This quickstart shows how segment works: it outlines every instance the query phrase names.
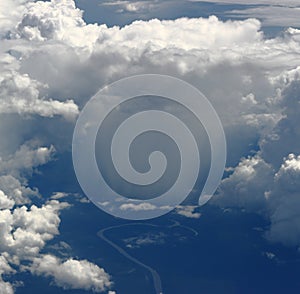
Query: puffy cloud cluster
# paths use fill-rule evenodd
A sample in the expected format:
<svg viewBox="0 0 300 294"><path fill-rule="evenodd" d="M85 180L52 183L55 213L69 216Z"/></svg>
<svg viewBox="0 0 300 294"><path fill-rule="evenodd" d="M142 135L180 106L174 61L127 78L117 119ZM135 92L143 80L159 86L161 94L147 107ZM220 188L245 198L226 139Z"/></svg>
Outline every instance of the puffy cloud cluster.
<svg viewBox="0 0 300 294"><path fill-rule="evenodd" d="M54 278L55 284L66 289L83 289L88 291L99 292L103 292L111 286L110 276L101 268L96 265L85 260L80 260L70 259L63 261L56 257L51 255L44 255L34 259L32 265L30 269L34 274L41 275L49 276Z"/></svg>
<svg viewBox="0 0 300 294"><path fill-rule="evenodd" d="M32 41L44 41L53 39L63 41L73 46L91 46L97 39L99 33L99 29L97 25L86 25L82 18L82 11L75 7L75 3L73 1L65 0L54 0L50 2L39 1L36 3L32 3L28 4L28 8L26 11L17 27L17 32L20 37Z"/></svg>
<svg viewBox="0 0 300 294"><path fill-rule="evenodd" d="M180 215L188 218L192 218L197 219L201 217L201 215L198 211L197 213L197 206L186 205L184 206L178 206L176 209L176 213Z"/></svg>
<svg viewBox="0 0 300 294"><path fill-rule="evenodd" d="M286 245L299 246L300 244L300 166L300 156L295 156L294 154L290 154L285 160L277 173L275 174L274 181L271 191L266 194L269 204L271 225L270 229L267 233L267 237L272 241L281 242Z"/></svg>
<svg viewBox="0 0 300 294"><path fill-rule="evenodd" d="M8 155L4 158L0 156L0 204L1 202L0 209L7 208L12 208L16 204L24 204L30 202L30 197L38 195L38 191L30 188L27 184L27 180L26 176L31 175L35 168L48 162L52 157L55 150L53 146L47 147L35 147L35 142L28 142L22 145L14 154Z"/></svg>
<svg viewBox="0 0 300 294"><path fill-rule="evenodd" d="M223 22L216 17L190 19L137 21L124 27L109 28L105 25L87 25L82 18L82 11L76 8L73 0L60 0L29 2L19 0L12 4L7 1L1 1L0 30L0 111L2 115L0 129L1 136L6 138L7 130L16 130L16 121L21 120L22 130L17 130L18 138L28 137L32 128L32 136L43 133L43 137L50 141L58 129L70 136L70 121L78 115L78 110L100 87L119 78L133 74L146 73L162 73L179 77L195 85L208 96L223 121L228 141L228 164L234 167L230 176L224 180L215 201L224 206L237 206L264 213L271 219L271 226L268 235L269 239L290 244L300 244L297 198L299 189L297 185L299 154L299 98L300 30L288 28L281 36L269 39L262 34L260 21L253 19ZM58 233L60 202L53 200L41 206L22 206L30 196L39 193L32 188L27 187L26 178L38 166L47 162L54 151L53 147L20 147L19 141L14 138L11 143L17 151L14 156L4 150L0 167L0 204L4 221L0 231L4 238L1 245L16 261L26 254L34 259L33 273L52 276L56 284L69 288L80 288L101 291L109 285L108 278L101 269L85 261L68 260L63 261L51 255L39 256L39 251L49 239ZM180 214L190 217L199 217L193 206L179 210ZM83 281L77 281L73 267L88 269ZM46 231L29 220L43 217ZM12 16L1 12L13 6L19 7ZM18 241L34 242L26 248L18 249ZM136 210L153 208L126 205L124 209ZM48 269L43 267L42 261L50 263ZM126 1L127 9L136 9ZM45 126L49 117L52 121ZM10 286L1 281L5 288ZM51 142L55 146L61 142ZM69 122L59 119L66 118Z"/></svg>
<svg viewBox="0 0 300 294"><path fill-rule="evenodd" d="M36 256L45 245L45 243L59 233L58 228L60 221L58 214L60 210L68 206L68 203L60 203L57 201L53 200L40 207L33 205L29 208L25 206L18 207L12 210L8 209L0 209L0 233L1 237L0 246L1 251L8 259L14 263L19 264L20 260L29 260L33 257Z"/></svg>
<svg viewBox="0 0 300 294"><path fill-rule="evenodd" d="M300 246L300 208L299 210L300 188L299 184L300 176L300 151L298 143L300 139L299 122L300 101L299 90L299 84L298 67L290 71L285 72L280 75L273 81L275 86L282 85L274 100L282 109L282 117L278 120L270 131L261 135L259 142L260 149L255 156L242 159L240 163L232 170L232 174L227 178L223 180L218 193L214 200L217 204L225 207L236 206L247 209L249 211L260 212L270 219L270 227L266 235L269 240L291 246Z"/></svg>
<svg viewBox="0 0 300 294"><path fill-rule="evenodd" d="M110 277L105 271L96 265L85 260L75 260L71 259L61 263L58 258L40 254L41 250L45 247L47 241L52 239L59 234L59 229L60 219L59 215L61 210L69 207L69 203L59 201L54 199L46 202L45 204L39 207L30 203L30 199L23 194L21 190L17 191L13 190L6 181L0 181L5 191L0 190L0 281L1 293L14 293L13 286L9 283L2 280L1 275L15 273L10 264L23 270L28 270L37 275L53 276L57 285L66 288L92 290L96 292L103 292L111 286ZM21 185L21 180L25 186L24 170L27 175L32 173L33 169L40 165L47 163L51 158L54 148L39 147L36 149L30 149L29 145L23 145L15 154L7 157L6 160L1 159L1 180L7 173L11 172L10 178L15 180L23 189L31 189ZM30 262L29 266L23 267L23 261Z"/></svg>
<svg viewBox="0 0 300 294"><path fill-rule="evenodd" d="M71 259L65 262L60 262L56 257L52 257L57 261L56 268L49 267L47 272L43 272L43 266L48 265L45 261L48 257L47 255L43 256L40 252L45 246L47 242L59 234L59 225L61 221L59 215L61 210L70 207L68 203L53 199L40 206L31 204L32 196L38 195L38 190L33 190L27 186L27 179L35 170L38 166L46 164L52 158L55 151L54 147L50 146L49 148L36 146L36 142L28 142L20 147L14 154L4 156L0 158L0 289L0 293L14 293L14 286L7 282L3 281L2 275L13 275L16 271L11 266L17 269L24 270L28 270L37 275L44 274L45 276L52 275L57 285L66 288L92 290L96 292L103 292L111 286L110 277L105 271L96 265L85 260L75 260ZM23 265L24 261L29 262L29 266L25 267ZM41 265L36 264L39 260Z"/></svg>
<svg viewBox="0 0 300 294"><path fill-rule="evenodd" d="M145 0L147 1L110 1L104 2L99 5L104 6L111 6L116 8L115 12L119 13L123 13L125 12L132 13L144 13L152 9L156 6L159 6L160 2L155 2L149 1Z"/></svg>
<svg viewBox="0 0 300 294"><path fill-rule="evenodd" d="M9 274L14 272L14 271L7 261L5 257L0 255L0 293L7 294L13 294L14 292L14 290L11 284L2 280L2 275L5 274Z"/></svg>
<svg viewBox="0 0 300 294"><path fill-rule="evenodd" d="M54 115L61 115L68 119L74 119L78 113L78 108L76 104L74 104L73 100L69 100L62 102L50 99L48 100L40 96L39 88L43 86L35 80L30 79L28 75L15 72L10 72L1 76L0 77L0 97L1 101L0 108L0 113L36 114L45 117L51 117Z"/></svg>
<svg viewBox="0 0 300 294"><path fill-rule="evenodd" d="M261 158L258 156L255 157L243 158L239 164L231 171L233 171L231 175L223 180L217 196L211 202L215 202L224 207L233 206L243 208L247 208L249 211L258 212L265 208L266 204L265 193L272 186L274 174L272 167Z"/></svg>

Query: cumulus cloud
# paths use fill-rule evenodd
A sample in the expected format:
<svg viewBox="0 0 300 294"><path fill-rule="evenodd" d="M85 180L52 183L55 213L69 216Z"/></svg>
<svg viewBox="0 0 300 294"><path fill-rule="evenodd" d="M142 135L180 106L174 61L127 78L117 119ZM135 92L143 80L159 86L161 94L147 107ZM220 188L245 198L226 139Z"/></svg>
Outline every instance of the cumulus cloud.
<svg viewBox="0 0 300 294"><path fill-rule="evenodd" d="M138 248L145 246L152 245L161 245L166 243L166 240L167 236L165 233L161 232L156 232L158 233L144 233L136 237L132 237L124 239L123 241L125 242L126 246L126 247L131 249Z"/></svg>
<svg viewBox="0 0 300 294"><path fill-rule="evenodd" d="M2 191L0 193L0 276L0 293L14 293L14 288L10 283L3 281L2 276L3 274L7 275L16 273L16 270L9 265L13 264L16 269L24 260L29 261L34 257L38 255L40 251L45 245L45 243L59 233L58 228L60 222L59 213L60 210L68 206L68 203L60 203L54 200L48 202L40 208L34 205L29 208L25 206L17 207L12 210L15 201L8 199Z"/></svg>
<svg viewBox="0 0 300 294"><path fill-rule="evenodd" d="M37 275L53 276L56 285L68 289L79 289L90 290L96 292L102 292L108 289L112 284L109 276L103 269L92 263L85 260L75 260L71 258L65 261L51 255L40 255L41 250L45 247L47 241L52 239L60 233L58 229L60 222L59 212L70 205L68 203L60 202L56 200L52 200L39 207L35 205L17 207L13 210L6 208L0 209L0 251L3 253L0 256L0 276L4 273L8 274L14 272L9 263L20 266L21 270L28 270ZM11 284L3 282L0 278L0 282L4 289L13 291ZM32 262L27 266L22 265L23 261L27 261Z"/></svg>
<svg viewBox="0 0 300 294"><path fill-rule="evenodd" d="M28 187L26 181L17 179L14 177L10 175L3 175L1 176L0 177L0 188L5 195L11 200L12 200L17 204L22 204L29 203L34 196L38 196L39 194L37 189L35 188Z"/></svg>
<svg viewBox="0 0 300 294"><path fill-rule="evenodd" d="M35 3L30 3L20 22L17 27L17 33L23 38L29 40L44 41L53 39L63 41L73 46L92 46L97 39L99 33L99 29L97 25L86 25L82 18L82 11L75 7L74 1L66 0L61 1L59 0L52 0L54 1L47 2L39 1Z"/></svg>
<svg viewBox="0 0 300 294"><path fill-rule="evenodd" d="M144 13L148 11L154 7L155 6L159 6L160 2L144 1L109 1L99 4L102 6L111 6L116 8L115 12L119 13L123 13L125 12L132 13Z"/></svg>
<svg viewBox="0 0 300 294"><path fill-rule="evenodd" d="M0 40L3 34L8 32L15 27L16 23L20 20L23 14L26 10L26 3L29 1L23 0L16 0L12 1L1 1L0 6Z"/></svg>
<svg viewBox="0 0 300 294"><path fill-rule="evenodd" d="M272 185L274 173L272 166L266 163L263 159L258 156L252 157L242 159L238 166L234 168L233 173L227 178L223 180L219 188L219 193L212 199L212 203L216 203L224 207L236 207L245 208L250 211L259 212L265 209L266 204L265 193Z"/></svg>
<svg viewBox="0 0 300 294"><path fill-rule="evenodd" d="M45 242L51 239L58 234L58 228L60 221L58 214L60 210L68 206L68 203L60 203L57 201L53 200L40 207L33 205L29 208L25 206L18 207L13 210L5 209L0 210L0 231L1 239L0 244L1 252L4 252L7 257L8 255L10 261L18 264L22 260L27 260L38 254L41 249L45 246Z"/></svg>
<svg viewBox="0 0 300 294"><path fill-rule="evenodd" d="M34 274L41 275L49 276L54 278L55 284L66 289L83 289L88 291L99 292L103 292L108 289L111 285L110 277L104 270L96 265L85 260L80 260L70 259L63 261L56 257L51 255L41 255L43 256L34 259L32 265L30 269Z"/></svg>
<svg viewBox="0 0 300 294"><path fill-rule="evenodd" d="M223 181L215 201L223 206L236 206L256 211L265 211L271 221L268 239L296 245L300 242L297 205L290 207L291 203L297 204L297 187L299 144L299 90L300 30L289 28L278 38L267 39L261 30L261 22L255 19L240 21L221 21L216 17L188 19L137 21L124 27L109 28L105 25L87 25L82 18L82 13L72 0L54 0L45 2L30 2L20 1L20 9L14 10L15 15L8 19L1 10L0 19L1 30L0 93L0 111L5 118L6 128L2 137L17 123L14 115L20 116L22 127L33 128L32 124L39 125L46 117L54 120L42 130L44 137L57 132L57 115L72 121L87 100L102 86L126 75L145 73L162 73L177 76L195 85L207 95L223 121L228 140L229 154L229 165L233 166L231 175ZM47 162L54 151L53 147L23 147L13 155L4 153L1 159L0 171L1 239L0 243L11 262L17 263L26 256L34 260L33 274L52 276L56 284L68 288L73 287L99 291L109 286L108 276L98 267L87 262L71 259L64 261L49 255L39 256L41 248L58 233L59 212L64 206L55 199L40 206L21 206L30 195L37 194L35 189L27 186L26 178L40 165ZM150 210L155 208L148 205L128 204L122 208L133 210ZM177 212L188 217L199 217L198 213L190 206ZM88 270L82 281L72 272L73 268ZM127 2L121 1L125 8L134 11L142 8ZM66 123L59 121L59 129L70 133ZM9 7L5 0L0 7ZM44 267L42 262L48 262L48 269ZM37 224L32 220L38 220L42 225ZM283 232L287 230L293 238ZM28 245L21 248L21 243ZM53 197L59 199L61 194Z"/></svg>
<svg viewBox="0 0 300 294"><path fill-rule="evenodd" d="M10 283L2 281L1 279L0 282L0 293L3 294L13 294L14 292L13 287Z"/></svg>
<svg viewBox="0 0 300 294"><path fill-rule="evenodd" d="M2 275L5 274L10 274L15 272L9 264L4 256L0 255L0 293L3 294L13 294L14 292L13 286L9 283L2 280Z"/></svg>
<svg viewBox="0 0 300 294"><path fill-rule="evenodd" d="M33 169L41 165L45 164L52 159L55 149L53 146L47 147L34 147L35 142L29 142L24 144L12 155L7 156L6 159L0 158L0 174L10 174L16 177L20 177L22 172L32 173Z"/></svg>
<svg viewBox="0 0 300 294"><path fill-rule="evenodd" d="M14 50L19 50L22 57L18 62L21 77L28 76L40 93L51 93L50 97L60 97L61 108L67 107L69 97L73 97L80 106L100 87L125 75L149 72L172 74L188 81L201 89L211 100L223 121L228 139L229 155L229 164L235 166L232 175L223 181L218 199L224 206L235 205L261 211L267 208L266 194L272 187L275 174L281 164L284 157L290 153L299 154L292 134L296 132L296 127L292 130L289 123L290 135L283 131L291 118L297 123L297 103L295 85L291 86L289 81L295 79L300 60L300 30L290 28L280 37L269 39L265 38L261 30L261 22L255 19L223 22L216 17L190 19L137 21L122 28L118 27L109 28L105 25L86 25L82 18L82 13L71 0L39 2L28 4L27 9L15 27L10 41ZM138 210L155 208L126 204L123 209ZM40 46L16 45L16 40L26 40ZM248 157L256 147L259 143L260 150L258 154ZM54 115L55 111L45 108L48 116ZM118 5L133 4L122 1ZM46 90L40 89L42 85L48 85ZM66 116L62 110L56 112ZM278 136L285 137L278 141ZM289 144L283 144L289 140Z"/></svg>
<svg viewBox="0 0 300 294"><path fill-rule="evenodd" d="M274 79L273 84L280 87L280 90L274 98L272 102L280 105L282 112L282 116L270 131L261 135L259 143L260 148L256 155L242 160L233 170L232 174L227 178L222 181L218 194L213 201L219 205L227 207L233 206L238 207L242 207L249 211L255 211L261 213L266 217L270 219L270 227L265 236L270 240L292 246L300 246L300 211L298 203L300 194L299 179L299 172L300 152L298 143L300 139L299 127L299 89L300 85L298 75L298 67L292 70L284 72Z"/></svg>
<svg viewBox="0 0 300 294"><path fill-rule="evenodd" d="M184 216L184 217L197 219L201 217L201 212L200 214L197 210L197 206L185 205L187 206L178 206L176 209L177 214Z"/></svg>
<svg viewBox="0 0 300 294"><path fill-rule="evenodd" d="M55 150L53 146L47 147L36 147L36 142L28 142L24 144L13 154L8 155L4 158L0 156L0 190L3 194L1 197L3 202L7 198L15 204L24 204L30 202L30 198L38 195L38 191L27 186L27 176L32 175L33 171L39 166L45 164L52 159ZM10 208L14 205L10 205Z"/></svg>
<svg viewBox="0 0 300 294"><path fill-rule="evenodd" d="M10 209L14 206L15 202L14 200L8 198L7 195L4 194L3 191L0 191L0 209Z"/></svg>
<svg viewBox="0 0 300 294"><path fill-rule="evenodd" d="M1 101L0 106L0 113L36 114L46 117L51 117L55 115L61 115L68 119L72 119L76 117L78 113L78 108L76 104L74 104L73 100L69 100L62 102L50 99L48 100L40 96L39 89L42 85L36 81L29 78L27 74L22 74L15 72L10 72L1 77L0 78L0 97Z"/></svg>
<svg viewBox="0 0 300 294"><path fill-rule="evenodd" d="M144 202L146 203L134 204L135 203L122 204L120 207L121 210L130 210L137 211L150 210L154 210L158 208L154 205Z"/></svg>
<svg viewBox="0 0 300 294"><path fill-rule="evenodd" d="M61 211L70 205L65 202L60 202L56 200L62 197L65 193L56 193L56 199L53 199L40 206L31 203L31 199L33 195L38 195L38 191L34 190L27 186L27 178L32 175L36 168L49 162L53 157L55 150L54 146L46 147L39 147L35 141L31 141L24 144L14 153L0 158L0 253L0 281L1 293L14 293L14 286L1 278L3 274L14 274L16 271L11 268L10 263L15 268L28 269L22 265L24 261L29 262L29 269L34 273L40 274L37 269L31 270L30 264L35 258L39 258L41 250L44 249L47 242L59 234L59 226L61 221L59 216ZM82 283L74 283L66 277L66 283L58 278L56 278L58 286L80 289L93 289L96 291L109 287L110 283L109 277L104 270L93 264L86 261L71 261L61 264L61 268L65 273L69 273L69 278L72 279L72 264L78 270L90 270ZM98 276L102 273L103 282Z"/></svg>
<svg viewBox="0 0 300 294"><path fill-rule="evenodd" d="M269 231L267 233L267 237L272 241L284 243L285 245L300 246L300 191L300 156L295 156L294 154L290 154L285 160L276 174L274 178L274 184L271 190L267 195L267 197L270 203L269 207L270 211L271 226Z"/></svg>

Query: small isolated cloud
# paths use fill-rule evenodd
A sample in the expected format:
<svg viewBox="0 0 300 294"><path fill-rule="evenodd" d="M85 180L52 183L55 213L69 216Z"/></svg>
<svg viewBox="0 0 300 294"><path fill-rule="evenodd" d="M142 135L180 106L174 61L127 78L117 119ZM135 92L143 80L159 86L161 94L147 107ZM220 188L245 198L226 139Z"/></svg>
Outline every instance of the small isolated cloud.
<svg viewBox="0 0 300 294"><path fill-rule="evenodd" d="M117 13L122 13L126 12L131 13L144 13L154 8L154 7L159 5L159 2L155 1L151 1L147 0L149 1L109 1L98 4L101 6L108 6L115 7Z"/></svg>
<svg viewBox="0 0 300 294"><path fill-rule="evenodd" d="M198 206L178 206L176 209L176 213L180 215L188 218L192 218L197 219L201 217L201 212L200 214L197 210Z"/></svg>
<svg viewBox="0 0 300 294"><path fill-rule="evenodd" d="M85 260L68 259L64 261L52 255L43 255L34 259L30 269L31 272L37 275L43 275L49 277L53 277L55 284L65 289L84 289L82 290L97 292L97 293L106 291L111 285L110 276L101 268L96 265Z"/></svg>
<svg viewBox="0 0 300 294"><path fill-rule="evenodd" d="M274 253L270 252L266 252L262 253L270 260L272 260L277 257L276 256Z"/></svg>
<svg viewBox="0 0 300 294"><path fill-rule="evenodd" d="M34 274L53 275L56 284L65 288L90 289L100 292L109 287L111 283L110 278L101 268L87 261L79 261L71 259L62 263L54 257L56 268L51 272L43 272L43 266L38 264L39 259L43 265L46 257L41 256L41 251L45 250L47 242L51 240L59 234L60 216L60 212L70 206L68 203L57 201L66 194L61 192L54 195L54 199L47 201L41 205L36 205L31 202L32 195L38 195L37 191L27 187L28 178L33 174L38 167L45 164L51 160L55 152L55 148L51 146L49 148L36 146L37 142L29 142L24 144L14 153L0 158L0 261L0 293L14 293L14 285L4 281L3 276L12 275L18 271L23 270L29 270ZM65 242L61 241L58 249L63 251L70 250L69 246ZM79 271L85 271L85 276ZM80 275L81 282L76 275ZM56 270L60 271L56 276ZM76 274L72 273L74 270Z"/></svg>
<svg viewBox="0 0 300 294"><path fill-rule="evenodd" d="M15 201L13 199L9 199L3 192L3 191L0 190L0 209L10 209L15 205Z"/></svg>
<svg viewBox="0 0 300 294"><path fill-rule="evenodd" d="M64 192L55 192L51 197L51 199L57 200L60 199L65 198L69 196L69 194Z"/></svg>
<svg viewBox="0 0 300 294"><path fill-rule="evenodd" d="M15 272L9 264L5 257L1 255L0 256L0 293L7 294L13 294L14 292L13 286L9 283L4 281L3 282L2 275L7 275Z"/></svg>
<svg viewBox="0 0 300 294"><path fill-rule="evenodd" d="M165 243L167 235L161 232L157 232L159 233L146 233L142 234L137 237L133 237L125 239L124 240L126 247L133 249L134 248L139 248L143 246L152 245L160 245Z"/></svg>
<svg viewBox="0 0 300 294"><path fill-rule="evenodd" d="M132 203L125 203L120 205L120 209L124 211L128 210L135 211L141 211L158 210L170 210L170 207L168 206L160 206L154 205L150 203L146 202L143 202L138 204Z"/></svg>
<svg viewBox="0 0 300 294"><path fill-rule="evenodd" d="M158 208L156 206L149 203L141 203L137 204L131 203L127 203L129 204L122 204L120 207L121 210L128 210L137 211L154 210Z"/></svg>

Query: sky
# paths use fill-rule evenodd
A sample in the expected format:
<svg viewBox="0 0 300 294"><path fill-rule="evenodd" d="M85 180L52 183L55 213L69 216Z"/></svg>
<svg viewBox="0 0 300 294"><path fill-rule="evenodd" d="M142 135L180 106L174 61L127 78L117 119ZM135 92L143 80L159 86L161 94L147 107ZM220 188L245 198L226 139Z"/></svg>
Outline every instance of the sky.
<svg viewBox="0 0 300 294"><path fill-rule="evenodd" d="M299 293L300 225L300 5L298 0L279 1L275 0L252 1L236 0L194 1L164 0L142 1L53 0L49 1L3 0L0 6L0 293L48 293L105 293L112 294L159 293L160 286L165 294L198 293ZM123 78L140 74L159 74L179 78L200 90L208 99L218 115L223 126L227 143L227 160L223 179L214 196L203 206L186 202L160 218L142 222L132 222L116 218L102 211L89 201L77 181L72 162L72 136L77 119L86 103L100 89ZM125 209L148 210L149 206L129 206Z"/></svg>

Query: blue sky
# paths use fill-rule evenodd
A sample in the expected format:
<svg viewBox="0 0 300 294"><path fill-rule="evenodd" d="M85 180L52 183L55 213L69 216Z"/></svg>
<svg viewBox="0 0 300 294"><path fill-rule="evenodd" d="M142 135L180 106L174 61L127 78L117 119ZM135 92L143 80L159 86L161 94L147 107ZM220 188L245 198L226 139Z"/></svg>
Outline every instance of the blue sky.
<svg viewBox="0 0 300 294"><path fill-rule="evenodd" d="M227 0L205 1L135 1L57 0L47 1L5 0L0 3L0 274L0 293L100 293L117 294L157 293L161 288L164 294L199 293L299 293L300 231L300 133L299 129L300 95L300 4L293 0L283 2L267 0L259 1ZM227 164L222 181L215 194L206 205L199 207L195 201L186 201L169 213L158 218L145 221L132 221L116 218L102 211L89 201L77 181L72 162L72 138L75 124L84 106L98 90L122 78L141 74L156 74L173 76L191 84L204 94L215 109L222 122L227 142ZM149 206L129 207L125 209L149 209Z"/></svg>

